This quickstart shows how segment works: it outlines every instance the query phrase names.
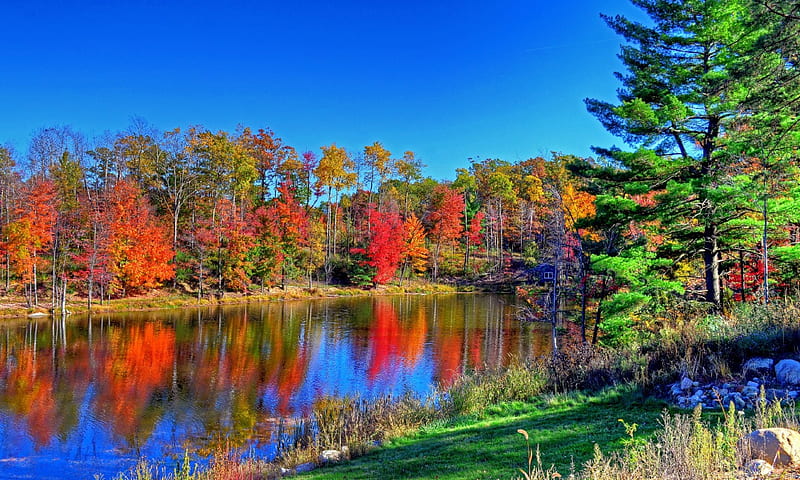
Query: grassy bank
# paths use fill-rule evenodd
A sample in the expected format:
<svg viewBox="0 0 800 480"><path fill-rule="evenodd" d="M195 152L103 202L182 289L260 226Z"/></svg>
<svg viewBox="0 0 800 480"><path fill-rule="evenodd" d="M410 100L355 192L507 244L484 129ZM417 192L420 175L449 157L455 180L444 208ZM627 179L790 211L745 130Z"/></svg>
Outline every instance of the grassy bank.
<svg viewBox="0 0 800 480"><path fill-rule="evenodd" d="M698 409L690 413L670 413L660 401L645 400L635 388L628 386L609 389L594 395L581 394L549 395L530 403L504 403L487 409L482 416L458 419L424 428L416 434L399 438L380 450L347 463L331 465L303 474L298 478L311 480L392 479L455 479L551 480L561 478L577 480L648 480L663 479L688 480L740 478L748 451L737 442L754 428L781 427L798 428L798 419L793 409L764 403L747 417L731 410L709 414ZM786 478L783 471L770 478Z"/></svg>
<svg viewBox="0 0 800 480"><path fill-rule="evenodd" d="M379 406L379 416L365 421L366 412L347 404L348 418L359 417L362 422L357 427L366 427L359 438L348 438L346 443L356 446L354 453L361 455L350 461L320 468L294 477L301 479L510 479L518 477L519 468L527 468L526 440L517 431L524 428L530 436L530 443L541 451L540 463L564 476L578 471L593 457L596 445L606 452L620 451L633 442L649 438L656 432L665 404L643 397L635 386L613 387L595 394L574 393L558 395L544 395L529 401L502 402L472 414L448 416L446 412L428 410L421 427L418 422L421 405L400 401L400 408ZM208 469L196 469L188 463L176 466L144 465L117 480L145 480L160 478L192 480L249 479L276 479L281 477L281 467L314 460L322 447L310 448L306 445L296 450L287 450L282 461L273 464L254 460L238 461L222 455L214 460ZM328 418L328 427L332 422L352 436L347 420ZM382 446L365 445L361 440L375 438L375 432L385 441ZM331 446L331 438L317 439L317 445ZM387 427L394 427L395 432L386 432ZM394 415L395 421L386 421Z"/></svg>
<svg viewBox="0 0 800 480"><path fill-rule="evenodd" d="M297 478L318 480L371 479L510 479L519 475L519 468L527 468L526 441L517 429L525 429L530 437L530 444L539 449L541 462L547 470L551 467L564 477L578 470L594 456L595 444L608 453L622 449L632 441L621 419L630 426L636 423L635 440L650 438L659 426L658 421L665 404L645 399L632 387L618 387L593 395L576 393L565 395L548 395L531 402L508 402L493 406L476 415L464 416L434 423L413 434L393 440L379 450L344 464L321 468L302 475Z"/></svg>
<svg viewBox="0 0 800 480"><path fill-rule="evenodd" d="M652 480L659 479L702 480L741 477L741 467L747 451L736 443L742 436L756 428L779 427L798 428L798 417L793 408L762 401L756 411L746 415L732 410L707 414L699 409L688 413L668 412L665 404L643 396L638 388L628 385L614 387L595 393L546 394L528 402L501 402L476 414L442 418L403 435L389 439L380 447L372 447L360 457L339 464L329 464L294 477L303 480L405 479L548 480L567 478L575 480ZM222 455L206 470L196 470L187 461L175 467L144 465L117 480L149 480L157 478L189 480L276 479L282 476L280 465L253 460L239 461ZM786 472L778 472L769 478L786 478Z"/></svg>
<svg viewBox="0 0 800 480"><path fill-rule="evenodd" d="M443 284L424 282L415 282L404 285L385 285L370 289L334 286L318 286L311 288L291 286L285 289L275 288L247 294L235 293L226 293L223 297L209 296L198 299L196 295L177 293L166 290L155 291L146 295L107 300L102 303L94 300L91 310L95 313L103 313L123 311L136 311L205 306L241 304L268 301L312 299L360 296L449 293L472 290ZM28 308L23 297L13 296L0 297L0 318L19 318L35 313L43 314L50 313L46 307L48 299L40 300L40 308ZM85 298L69 297L66 309L72 314L87 313L89 309Z"/></svg>

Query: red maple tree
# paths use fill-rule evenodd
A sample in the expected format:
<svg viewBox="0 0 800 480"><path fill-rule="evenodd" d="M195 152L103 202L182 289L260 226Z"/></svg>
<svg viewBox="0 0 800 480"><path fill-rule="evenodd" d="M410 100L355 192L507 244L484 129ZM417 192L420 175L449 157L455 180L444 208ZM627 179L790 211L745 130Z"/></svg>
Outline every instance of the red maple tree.
<svg viewBox="0 0 800 480"><path fill-rule="evenodd" d="M110 199L110 228L108 252L109 262L109 271L113 276L110 288L122 292L146 290L156 288L164 281L173 278L175 271L174 266L170 263L174 256L168 230L158 223L151 212L147 201L136 186L126 180L120 180L113 188Z"/></svg>
<svg viewBox="0 0 800 480"><path fill-rule="evenodd" d="M370 206L369 215L370 232L366 248L355 248L350 251L354 253L358 253L366 255L368 259L364 263L377 269L371 281L376 284L384 284L389 282L396 272L403 258L405 248L405 239L403 223L398 212L380 212Z"/></svg>
<svg viewBox="0 0 800 480"><path fill-rule="evenodd" d="M464 198L462 193L448 185L439 185L433 189L431 207L428 213L428 221L431 226L429 236L435 245L432 254L433 277L437 279L440 261L440 252L442 245L455 245L462 233L462 214L464 206Z"/></svg>

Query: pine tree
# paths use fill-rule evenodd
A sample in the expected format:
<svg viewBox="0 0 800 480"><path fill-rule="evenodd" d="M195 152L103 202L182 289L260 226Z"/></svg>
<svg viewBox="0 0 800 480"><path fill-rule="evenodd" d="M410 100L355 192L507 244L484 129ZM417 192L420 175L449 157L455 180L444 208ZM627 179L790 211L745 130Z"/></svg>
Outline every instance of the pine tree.
<svg viewBox="0 0 800 480"><path fill-rule="evenodd" d="M746 167L753 158L741 155L731 145L740 139L741 127L753 113L743 107L753 101L750 80L741 74L755 67L753 59L765 30L752 27L750 3L745 0L631 0L652 19L648 24L638 23L621 16L605 18L610 27L627 41L619 56L628 71L617 75L622 83L617 104L587 99L588 108L608 130L637 149L630 153L616 148L595 150L607 159L608 164L591 169L589 173L610 198L598 198L598 217L609 216L600 206L615 208L624 202L631 215L666 236L658 254L681 259L701 258L706 299L716 311L721 307L721 257L733 246L736 222L752 212L751 204L759 186ZM634 203L633 196L655 192L652 205Z"/></svg>

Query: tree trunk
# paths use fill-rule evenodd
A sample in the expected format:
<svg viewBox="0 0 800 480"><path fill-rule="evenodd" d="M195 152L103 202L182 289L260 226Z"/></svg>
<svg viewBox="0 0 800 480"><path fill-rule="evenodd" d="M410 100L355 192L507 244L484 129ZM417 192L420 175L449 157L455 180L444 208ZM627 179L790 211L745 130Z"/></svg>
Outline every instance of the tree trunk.
<svg viewBox="0 0 800 480"><path fill-rule="evenodd" d="M712 305L712 311L717 314L720 310L721 302L720 282L719 269L719 259L717 231L716 225L711 224L706 226L704 230L703 255L706 290L706 301Z"/></svg>
<svg viewBox="0 0 800 480"><path fill-rule="evenodd" d="M34 261L32 269L33 273L33 279L32 286L33 288L32 293L34 301L34 307L38 307L38 286L37 275L36 260L36 256L34 253Z"/></svg>
<svg viewBox="0 0 800 480"><path fill-rule="evenodd" d="M601 290L596 309L594 323L593 327L592 342L591 340L592 345L596 345L598 339L599 327L601 320L602 308L602 304L608 292L607 289L607 282L606 277L604 274L602 278Z"/></svg>
<svg viewBox="0 0 800 480"><path fill-rule="evenodd" d="M439 258L441 242L437 240L436 246L434 251L433 268L433 279L435 282L438 278L438 274Z"/></svg>
<svg viewBox="0 0 800 480"><path fill-rule="evenodd" d="M65 277L62 281L61 304L61 315L65 315L69 313L66 308L67 283L67 279Z"/></svg>
<svg viewBox="0 0 800 480"><path fill-rule="evenodd" d="M580 252L581 256L581 267L580 272L581 284L580 288L581 300L581 340L584 345L587 341L586 334L586 320L587 302L588 278L586 265L584 262L584 256L582 252Z"/></svg>
<svg viewBox="0 0 800 480"><path fill-rule="evenodd" d="M768 210L766 192L763 201L763 221L762 244L763 279L763 300L764 304L769 304L769 269L768 246ZM765 187L765 193L766 191L766 185Z"/></svg>

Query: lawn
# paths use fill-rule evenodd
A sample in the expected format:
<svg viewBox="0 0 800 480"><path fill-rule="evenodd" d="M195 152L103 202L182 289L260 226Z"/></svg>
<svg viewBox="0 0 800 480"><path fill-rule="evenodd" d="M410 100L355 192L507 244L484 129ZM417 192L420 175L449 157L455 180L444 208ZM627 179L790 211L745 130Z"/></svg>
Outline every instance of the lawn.
<svg viewBox="0 0 800 480"><path fill-rule="evenodd" d="M543 467L548 468L552 465L565 478L572 469L581 470L583 463L592 457L596 443L606 452L621 449L630 438L620 418L629 425L638 424L634 435L637 439L648 438L658 427L658 420L666 405L652 400L643 401L641 395L632 389L620 388L594 396L578 394L548 397L533 403L508 403L493 407L480 417L462 418L427 427L413 435L396 440L369 454L343 464L321 468L297 477L303 479L454 479L511 479L519 476L518 468L525 468L527 460L526 443L518 429L528 430L532 447L539 447Z"/></svg>

